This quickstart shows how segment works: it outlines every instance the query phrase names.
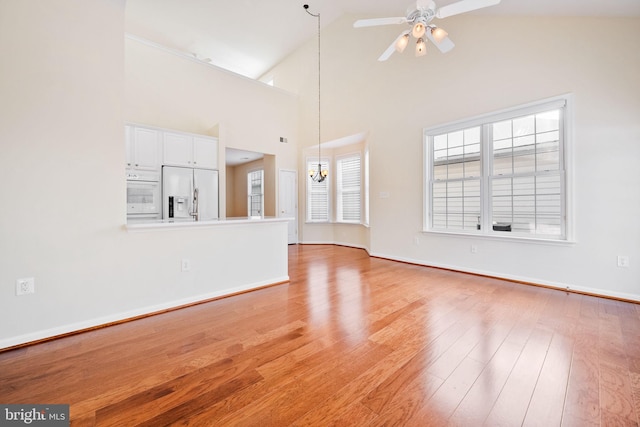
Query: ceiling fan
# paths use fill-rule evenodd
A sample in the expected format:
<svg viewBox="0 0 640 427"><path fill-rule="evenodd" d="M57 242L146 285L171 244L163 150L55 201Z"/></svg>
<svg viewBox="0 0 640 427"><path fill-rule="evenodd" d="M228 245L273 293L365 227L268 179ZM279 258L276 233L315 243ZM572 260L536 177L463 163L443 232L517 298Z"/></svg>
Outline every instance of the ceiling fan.
<svg viewBox="0 0 640 427"><path fill-rule="evenodd" d="M426 44L424 36L430 41L443 53L450 51L455 45L449 38L447 32L431 23L436 18L441 19L451 16L499 4L501 0L463 0L438 8L433 0L417 0L415 5L409 5L406 16L402 17L379 18L358 20L353 24L354 28L399 24L409 24L412 28L402 32L377 60L385 61L392 55L394 51L403 52L409 42L410 34L416 39L416 56L422 56L426 54Z"/></svg>

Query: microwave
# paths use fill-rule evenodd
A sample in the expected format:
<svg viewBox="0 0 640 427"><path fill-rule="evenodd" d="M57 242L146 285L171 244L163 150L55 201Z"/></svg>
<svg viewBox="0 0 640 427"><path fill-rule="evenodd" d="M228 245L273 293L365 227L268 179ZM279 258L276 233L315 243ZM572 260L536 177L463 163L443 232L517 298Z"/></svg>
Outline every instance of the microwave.
<svg viewBox="0 0 640 427"><path fill-rule="evenodd" d="M127 186L126 190L127 208L127 220L149 220L161 218L161 192L159 174L151 172L127 172Z"/></svg>

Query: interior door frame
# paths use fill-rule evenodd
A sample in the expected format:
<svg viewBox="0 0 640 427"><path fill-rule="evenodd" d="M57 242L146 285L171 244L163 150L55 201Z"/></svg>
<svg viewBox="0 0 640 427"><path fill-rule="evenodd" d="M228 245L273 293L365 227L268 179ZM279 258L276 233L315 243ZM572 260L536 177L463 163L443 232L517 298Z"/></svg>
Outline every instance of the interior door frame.
<svg viewBox="0 0 640 427"><path fill-rule="evenodd" d="M284 187L282 184L284 181L283 174L293 174L294 187L292 192L289 196L292 198L294 206L294 215L293 219L295 232L294 233L293 238L288 231L288 244L297 244L299 240L298 238L299 234L299 226L298 219L299 215L298 208L298 171L291 169L279 169L278 182L279 182L278 189L278 217L283 217L284 212L282 208L284 193Z"/></svg>

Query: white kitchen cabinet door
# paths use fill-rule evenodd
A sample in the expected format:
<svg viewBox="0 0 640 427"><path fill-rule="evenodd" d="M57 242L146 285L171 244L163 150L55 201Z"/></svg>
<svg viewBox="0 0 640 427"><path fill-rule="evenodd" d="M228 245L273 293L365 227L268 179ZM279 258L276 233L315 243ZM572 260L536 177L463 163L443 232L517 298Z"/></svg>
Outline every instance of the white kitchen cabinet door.
<svg viewBox="0 0 640 427"><path fill-rule="evenodd" d="M212 169L218 169L218 164L217 158L218 156L218 147L217 140L209 138L193 137L193 161L194 167Z"/></svg>
<svg viewBox="0 0 640 427"><path fill-rule="evenodd" d="M126 166L127 168L131 168L134 162L133 155L133 127L129 125L125 125L125 144Z"/></svg>
<svg viewBox="0 0 640 427"><path fill-rule="evenodd" d="M126 132L127 167L143 170L158 170L160 166L159 155L159 132L155 130L137 127L131 127L127 126Z"/></svg>
<svg viewBox="0 0 640 427"><path fill-rule="evenodd" d="M163 164L168 165L191 167L195 166L192 163L193 158L192 137L188 135L168 132L163 132Z"/></svg>

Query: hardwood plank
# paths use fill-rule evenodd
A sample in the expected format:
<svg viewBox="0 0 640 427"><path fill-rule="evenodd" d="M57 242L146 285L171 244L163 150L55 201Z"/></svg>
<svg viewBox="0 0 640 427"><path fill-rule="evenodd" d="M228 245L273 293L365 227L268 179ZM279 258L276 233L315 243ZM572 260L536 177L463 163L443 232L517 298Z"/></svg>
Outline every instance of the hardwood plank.
<svg viewBox="0 0 640 427"><path fill-rule="evenodd" d="M345 405L343 410L340 411L339 415L334 418L329 418L327 417L312 424L298 424L297 422L293 424L294 426L311 425L331 426L338 427L363 425L361 426L372 425L377 416L377 415L358 402L349 405Z"/></svg>
<svg viewBox="0 0 640 427"><path fill-rule="evenodd" d="M634 405L628 359L626 354L617 302L609 300L599 300L600 315L599 336L600 383L601 405L601 424L606 425L631 425L637 425L638 420Z"/></svg>
<svg viewBox="0 0 640 427"><path fill-rule="evenodd" d="M302 417L296 421L296 425L321 425L325 420L334 418L339 419L343 408L356 402L358 405L362 405L361 400L384 382L394 381L397 374L402 368L418 354L425 344L422 336L413 336L393 349L393 351L355 379L336 392L316 408L308 412ZM372 414L374 412L367 408Z"/></svg>
<svg viewBox="0 0 640 427"><path fill-rule="evenodd" d="M465 358L456 368L453 372L430 398L427 406L420 409L414 418L418 425L444 425L450 417L476 381L485 367L485 364L470 358Z"/></svg>
<svg viewBox="0 0 640 427"><path fill-rule="evenodd" d="M601 425L614 425L611 421L616 419L616 425L637 425L638 420L634 405L629 373L626 367L600 360L601 387L600 391L601 399Z"/></svg>
<svg viewBox="0 0 640 427"><path fill-rule="evenodd" d="M384 411L376 412L380 415L371 422L371 426L406 425L419 425L414 418L424 406L430 397L443 383L442 379L436 377L424 371L422 374L411 377L404 377L407 382L403 383L398 389L398 393L395 394L385 403ZM365 403L365 406L370 406Z"/></svg>
<svg viewBox="0 0 640 427"><path fill-rule="evenodd" d="M323 365L319 365L302 378L289 382L285 387L279 387L271 393L259 399L255 400L227 418L222 418L216 421L221 425L233 424L240 425L256 425L260 424L275 425L289 425L356 377L371 366L385 354L389 352L388 348L372 343L363 343L344 355L353 361L346 367L342 362L342 357L334 357L333 362Z"/></svg>
<svg viewBox="0 0 640 427"><path fill-rule="evenodd" d="M558 391L567 389L571 364L571 357L573 350L573 339L556 333L553 337L541 371L529 404L524 421L522 426L540 426L538 427L561 425L564 405L564 396L559 396Z"/></svg>
<svg viewBox="0 0 640 427"><path fill-rule="evenodd" d="M206 346L194 353L186 353L177 357L173 363L165 362L166 369L158 371L154 364L137 364L135 369L131 369L110 379L105 378L99 369L91 373L92 380L97 378L103 382L91 390L95 393L74 398L79 400L75 407L76 411L81 414L94 408L97 402L101 402L102 407L115 404L130 396L188 374L221 361L226 361L231 354L237 354L240 348L244 349L242 354L246 359L258 353L262 353L268 345L274 345L274 340L281 338L283 342L291 343L291 338L287 335L301 330L302 323L298 321L291 324L285 325L267 334L260 335L252 334L236 345L230 347L231 342L227 341L220 347L211 348ZM137 381L132 380L122 381L132 376L141 378ZM276 348L277 352L286 352L288 347ZM301 341L294 341L291 348L296 348ZM124 383L117 387L116 383ZM299 333L294 336L299 337Z"/></svg>
<svg viewBox="0 0 640 427"><path fill-rule="evenodd" d="M505 341L500 347L458 406L448 421L453 425L461 426L482 425L492 408L511 372L522 350L520 346Z"/></svg>
<svg viewBox="0 0 640 427"><path fill-rule="evenodd" d="M514 424L521 425L525 417L528 407L548 350L552 335L549 331L542 329L536 329L525 345L499 396L485 421L489 425L501 425Z"/></svg>
<svg viewBox="0 0 640 427"><path fill-rule="evenodd" d="M640 374L634 372L630 373L630 378L632 397L635 413L637 418L636 422L640 425Z"/></svg>
<svg viewBox="0 0 640 427"><path fill-rule="evenodd" d="M114 425L118 425L123 420L130 420L135 423L144 421L150 418L164 422L177 414L181 415L198 411L200 403L208 406L249 385L264 379L254 368L260 364L298 347L306 340L299 329L284 334L278 333L271 334L271 339L234 356L212 363L207 364L191 372L124 399L97 412L96 419L106 425L101 419L115 419ZM135 413L144 413L145 419L136 418ZM192 397L201 395L207 396L205 400ZM189 404L181 404L184 400Z"/></svg>
<svg viewBox="0 0 640 427"><path fill-rule="evenodd" d="M638 426L640 410L640 305L369 257L364 250L326 245L289 246L290 282L102 329L0 353L0 403L69 403L72 426L149 425L181 425L366 426L389 425L426 426L515 425Z"/></svg>
<svg viewBox="0 0 640 427"><path fill-rule="evenodd" d="M597 301L590 297L584 296L581 299L580 317L579 315L580 324L576 331L571 368L565 401L565 408L563 414L563 425L570 426L600 426L600 379L599 358L597 345L598 341L598 328Z"/></svg>

